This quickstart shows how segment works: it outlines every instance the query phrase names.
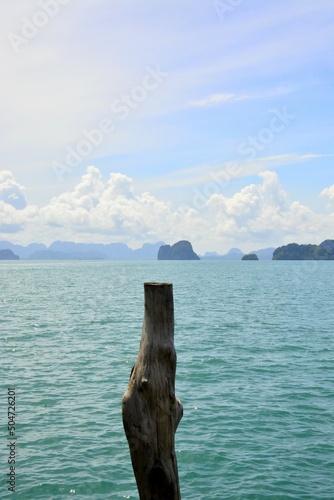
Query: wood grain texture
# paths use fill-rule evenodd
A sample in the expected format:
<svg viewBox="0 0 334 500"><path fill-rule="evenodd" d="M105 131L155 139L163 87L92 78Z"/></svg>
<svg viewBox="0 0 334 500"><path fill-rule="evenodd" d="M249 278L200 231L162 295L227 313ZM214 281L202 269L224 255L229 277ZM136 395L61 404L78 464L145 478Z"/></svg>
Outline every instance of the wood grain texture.
<svg viewBox="0 0 334 500"><path fill-rule="evenodd" d="M132 463L139 493L140 500L177 500L181 499L174 442L176 429L183 415L183 409L180 400L175 397L176 354L174 346L174 312L172 283L144 283L145 307L142 334L138 355L130 379L128 386L122 400L122 412L124 429L129 445Z"/></svg>

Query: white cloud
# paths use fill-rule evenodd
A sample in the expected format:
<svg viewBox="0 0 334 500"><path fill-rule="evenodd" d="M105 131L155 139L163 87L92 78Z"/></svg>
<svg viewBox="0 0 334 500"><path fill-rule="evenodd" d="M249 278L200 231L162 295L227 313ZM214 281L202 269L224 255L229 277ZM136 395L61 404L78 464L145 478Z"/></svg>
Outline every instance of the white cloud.
<svg viewBox="0 0 334 500"><path fill-rule="evenodd" d="M223 104L231 102L236 102L245 100L271 98L277 96L286 94L292 91L288 88L284 87L277 87L279 88L266 90L256 93L246 93L242 94L230 93L218 93L212 94L202 99L192 101L188 104L191 106L198 107L203 107L214 106Z"/></svg>
<svg viewBox="0 0 334 500"><path fill-rule="evenodd" d="M320 194L321 196L326 197L332 202L334 202L334 184L324 189Z"/></svg>
<svg viewBox="0 0 334 500"><path fill-rule="evenodd" d="M0 173L0 235L15 234L25 230L32 222L36 214L36 207L32 205L28 207L25 195L25 188L16 181L12 172L7 170L2 170Z"/></svg>
<svg viewBox="0 0 334 500"><path fill-rule="evenodd" d="M14 178L12 172L4 170L0 171L0 200L6 204L11 206L17 209L21 209L25 208L27 204L24 193L24 187L18 184Z"/></svg>
<svg viewBox="0 0 334 500"><path fill-rule="evenodd" d="M224 235L235 240L262 244L282 244L282 242L318 242L331 236L333 224L333 218L329 218L323 214L317 214L297 201L288 204L287 194L280 184L277 174L273 172L264 172L260 174L263 184L251 184L229 198L219 194L215 194L208 200L208 205L213 208L217 224L216 229L217 239Z"/></svg>
<svg viewBox="0 0 334 500"><path fill-rule="evenodd" d="M203 189L196 190L196 194L199 192L201 197L205 196L205 183L217 182L217 189L220 190L225 187L227 183L233 179L248 177L252 175L257 175L264 171L284 167L288 167L294 164L305 163L311 160L320 159L328 155L306 153L308 154L285 153L268 156L260 156L251 161L238 158L233 162L227 162L219 164L202 164L194 167L175 170L167 174L146 178L138 184L141 186L148 186L152 190L163 190L185 186L203 185Z"/></svg>
<svg viewBox="0 0 334 500"><path fill-rule="evenodd" d="M26 205L24 209L0 199L0 238L8 239L8 234L12 233L13 242L25 244L35 241L48 244L57 239L81 242L124 242L135 248L146 242L164 241L170 243L183 239L189 239L198 253L212 250L227 251L230 246L240 246L244 251L267 246L275 246L294 241L298 243L318 243L325 239L333 237L334 214L316 213L306 206L297 201L290 202L287 193L283 188L276 173L269 171L262 172L259 176L259 182L250 184L229 197L222 194L215 194L210 197L206 208L198 211L194 207L177 205L157 197L148 192L135 190L135 181L127 176L119 173L111 173L108 179L104 179L99 169L91 165L74 188L55 197L40 209L33 205ZM1 172L0 183L6 193L7 186L23 191L10 171ZM323 193L333 195L333 186L325 189Z"/></svg>
<svg viewBox="0 0 334 500"><path fill-rule="evenodd" d="M198 107L202 107L213 106L230 102L243 100L251 98L247 95L237 95L233 93L219 93L213 94L199 100L189 102L190 106Z"/></svg>
<svg viewBox="0 0 334 500"><path fill-rule="evenodd" d="M239 222L241 228L246 221L257 219L269 209L272 213L273 209L280 212L286 208L286 196L279 183L277 174L267 171L259 175L263 180L263 185L252 184L244 188L229 198L221 194L214 194L208 201L208 205L217 208L217 215L221 221L234 219L236 223Z"/></svg>
<svg viewBox="0 0 334 500"><path fill-rule="evenodd" d="M73 233L72 238L78 238L91 241L93 232L102 241L122 241L126 243L137 244L165 239L183 238L185 234L196 235L197 228L203 227L203 223L193 209L180 207L174 211L168 202L157 199L148 192L134 193L133 180L121 173L111 173L108 180L104 181L100 172L97 168L90 166L78 185L72 190L52 199L49 204L40 210L40 217L44 225L52 232L52 228L60 228L68 234Z"/></svg>
<svg viewBox="0 0 334 500"><path fill-rule="evenodd" d="M333 28L326 23L320 33L318 15L323 21L326 4L303 6L303 13L299 6L288 4L267 7L261 3L247 14L246 2L241 5L227 23L221 23L210 3L198 4L174 2L153 6L153 2L112 2L97 0L74 2L61 6L58 14L15 54L7 38L9 32L21 33L23 16L31 20L42 2L19 0L14 2L2 2L0 6L3 43L0 48L4 71L0 85L3 92L2 114L6 124L3 131L10 168L26 170L37 164L41 168L62 156L66 146L76 144L81 138L82 130L96 127L100 119L110 116L110 106L113 101L140 83L147 65L160 63L162 70L170 72L168 81L157 94L153 93L142 108L148 114L153 110L160 113L179 109L192 98L203 95L199 105L209 105L249 98L258 98L260 94L250 93L256 84L252 77L284 74L290 66L295 71L313 56L329 47ZM143 131L142 122L135 125L133 138L126 128L126 146ZM155 143L161 126L152 128L150 145ZM220 89L231 89L226 93L214 93L218 85ZM250 89L239 94L240 81L245 81L243 89ZM303 23L291 24L304 15ZM133 51L133 40L137 41L137 50ZM117 144L117 138L113 137L113 144Z"/></svg>
<svg viewBox="0 0 334 500"><path fill-rule="evenodd" d="M322 190L320 194L320 197L327 199L326 209L330 212L333 217L334 217L334 184Z"/></svg>

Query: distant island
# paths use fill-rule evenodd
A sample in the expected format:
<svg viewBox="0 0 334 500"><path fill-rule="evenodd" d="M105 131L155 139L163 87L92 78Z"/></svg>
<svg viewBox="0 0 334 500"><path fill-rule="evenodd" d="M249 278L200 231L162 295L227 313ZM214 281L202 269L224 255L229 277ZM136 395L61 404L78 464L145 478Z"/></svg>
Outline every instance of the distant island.
<svg viewBox="0 0 334 500"><path fill-rule="evenodd" d="M273 260L334 260L334 240L328 240L323 241L320 245L310 244L300 244L292 243L278 248L274 251L273 256Z"/></svg>
<svg viewBox="0 0 334 500"><path fill-rule="evenodd" d="M193 250L192 246L190 242L185 240L181 240L171 246L169 245L162 245L159 249L157 258L160 260L200 260L200 258Z"/></svg>
<svg viewBox="0 0 334 500"><path fill-rule="evenodd" d="M252 255L256 256L258 260L334 260L334 239L327 239L318 245L292 243L276 248L272 247L251 251L246 254L238 248L231 248L226 254L220 254L214 251L209 251L203 254L197 255L194 251L190 242L186 240L179 241L173 245L167 245L162 241L154 243L144 243L140 248L132 249L127 244L119 242L102 244L103 243L78 243L70 241L55 241L48 246L43 243L31 243L25 246L0 239L0 260L119 260L210 260L229 261L256 260Z"/></svg>
<svg viewBox="0 0 334 500"><path fill-rule="evenodd" d="M231 248L226 254L222 255L215 252L206 252L200 259L207 260L233 260L240 261L245 254L238 248ZM272 260L273 254L276 248L272 247L258 250L253 250L246 255L255 254L259 260Z"/></svg>
<svg viewBox="0 0 334 500"><path fill-rule="evenodd" d="M0 250L9 249L21 259L26 260L157 260L158 253L161 246L169 246L162 241L154 243L144 243L140 248L134 249L130 248L127 244L119 242L102 244L103 243L78 243L70 241L55 241L48 246L43 243L31 243L25 246L18 244L14 244L6 240L0 240ZM196 255L201 260L233 260L240 261L244 254L244 252L238 248L232 248L225 254L220 254L214 251L207 252L203 255ZM256 254L260 260L271 260L274 252L275 248L271 247L266 249L255 250L247 253Z"/></svg>
<svg viewBox="0 0 334 500"><path fill-rule="evenodd" d="M144 243L141 248L133 250L123 243L110 243L106 244L94 243L77 243L69 241L56 241L48 246L42 243L32 243L26 246L12 243L8 241L0 241L0 250L8 249L19 256L20 259L39 260L156 260L158 251L160 247L165 242L149 243Z"/></svg>
<svg viewBox="0 0 334 500"><path fill-rule="evenodd" d="M1 250L0 251L0 260L19 260L20 258L20 257L12 252L12 250L8 249L3 249Z"/></svg>
<svg viewBox="0 0 334 500"><path fill-rule="evenodd" d="M241 260L246 261L258 261L259 259L257 255L253 253L244 255L243 256Z"/></svg>

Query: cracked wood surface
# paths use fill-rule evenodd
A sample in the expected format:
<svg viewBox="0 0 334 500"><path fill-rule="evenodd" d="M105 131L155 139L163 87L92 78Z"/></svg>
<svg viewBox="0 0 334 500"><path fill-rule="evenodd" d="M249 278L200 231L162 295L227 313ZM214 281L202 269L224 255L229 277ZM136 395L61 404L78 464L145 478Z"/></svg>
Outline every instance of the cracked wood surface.
<svg viewBox="0 0 334 500"><path fill-rule="evenodd" d="M172 283L144 283L145 305L142 333L138 355L130 377L128 387L122 399L122 409L123 425L130 449L131 459L139 493L140 500L177 500L181 498L180 493L175 446L175 432L183 414L182 404L175 394L176 353L174 346L174 312Z"/></svg>

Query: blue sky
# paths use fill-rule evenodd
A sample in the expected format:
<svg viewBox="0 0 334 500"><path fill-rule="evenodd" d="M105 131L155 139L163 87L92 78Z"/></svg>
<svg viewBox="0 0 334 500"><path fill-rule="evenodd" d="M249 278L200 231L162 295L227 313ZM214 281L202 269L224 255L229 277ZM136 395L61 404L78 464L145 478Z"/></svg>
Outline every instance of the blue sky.
<svg viewBox="0 0 334 500"><path fill-rule="evenodd" d="M2 73L1 94L0 239L25 244L35 241L50 243L56 239L89 242L124 242L135 248L145 242L190 240L197 252L217 251L222 253L237 245L244 251L289 243L293 241L319 243L326 238L334 238L333 94L334 3L330 0L309 1L227 0L176 1L120 0L6 0L0 4Z"/></svg>

